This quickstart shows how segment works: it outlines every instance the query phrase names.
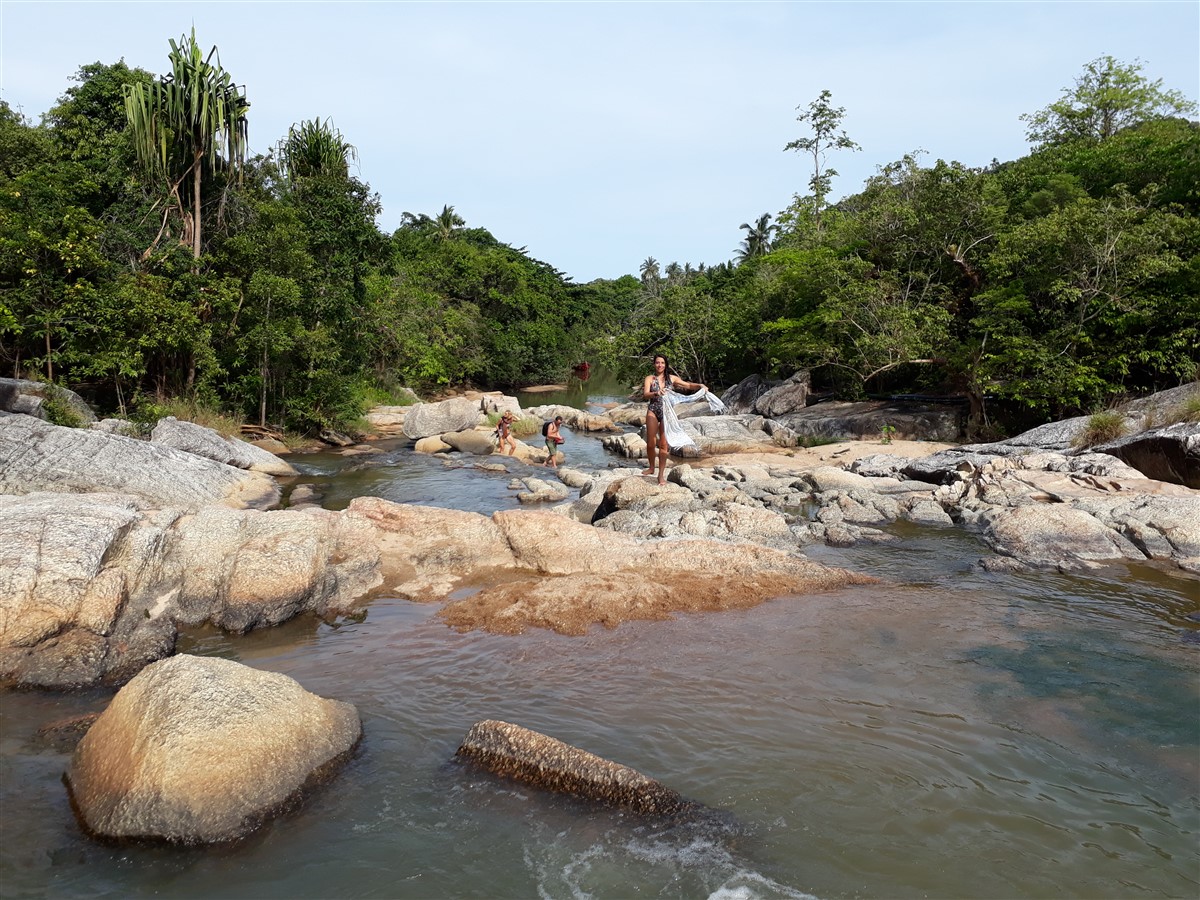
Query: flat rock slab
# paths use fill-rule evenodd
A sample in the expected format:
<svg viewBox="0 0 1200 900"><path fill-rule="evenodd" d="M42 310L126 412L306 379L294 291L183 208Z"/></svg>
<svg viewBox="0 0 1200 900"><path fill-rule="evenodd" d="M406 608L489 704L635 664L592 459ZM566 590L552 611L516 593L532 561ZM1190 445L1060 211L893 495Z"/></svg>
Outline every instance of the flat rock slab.
<svg viewBox="0 0 1200 900"><path fill-rule="evenodd" d="M39 491L70 493L108 492L135 495L151 508L175 507L193 510L213 503L236 507L269 508L278 502L281 490L272 477L262 473L245 471L176 449L120 435L56 426L22 414L0 417L0 494L24 494Z"/></svg>
<svg viewBox="0 0 1200 900"><path fill-rule="evenodd" d="M631 810L643 815L676 816L700 809L699 805L684 798L675 791L633 769L606 759L538 732L498 720L486 720L473 725L456 753L459 758L473 762L498 776L515 780L540 788Z"/></svg>

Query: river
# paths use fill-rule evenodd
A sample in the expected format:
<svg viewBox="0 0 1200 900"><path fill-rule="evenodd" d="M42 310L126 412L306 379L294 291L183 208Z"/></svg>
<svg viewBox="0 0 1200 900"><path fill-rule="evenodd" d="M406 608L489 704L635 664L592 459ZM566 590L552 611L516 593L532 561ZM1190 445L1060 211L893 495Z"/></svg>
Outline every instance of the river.
<svg viewBox="0 0 1200 900"><path fill-rule="evenodd" d="M538 630L517 637L453 632L436 618L437 606L378 597L362 618L327 625L308 618L236 638L203 628L186 633L179 650L234 659L293 677L313 693L356 703L365 729L360 750L335 780L240 844L208 849L97 843L80 834L61 778L70 757L35 740L34 730L48 721L104 707L108 694L5 693L0 699L0 894L4 897L479 898L836 898L1197 897L1200 880L1200 581L1149 567L1113 566L1082 575L985 573L974 564L987 550L964 531L898 525L895 544L807 549L809 557L879 575L883 584L771 601L751 610L624 625L573 639ZM720 812L721 817L672 828L492 779L453 764L454 751L474 721L511 720L635 768ZM478 511L517 506L507 474L445 463L393 445L370 464L333 454L300 459L305 479L324 489L326 507L341 508L357 493ZM610 463L595 437L568 435L567 454L578 466Z"/></svg>

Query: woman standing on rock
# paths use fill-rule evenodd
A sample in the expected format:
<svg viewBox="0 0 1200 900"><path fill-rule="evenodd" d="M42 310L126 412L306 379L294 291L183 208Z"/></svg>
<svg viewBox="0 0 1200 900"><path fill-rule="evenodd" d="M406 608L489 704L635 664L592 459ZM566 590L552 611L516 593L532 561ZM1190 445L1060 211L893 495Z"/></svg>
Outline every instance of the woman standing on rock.
<svg viewBox="0 0 1200 900"><path fill-rule="evenodd" d="M653 373L645 378L643 388L644 397L649 401L646 418L648 469L643 471L643 475L654 476L656 466L655 457L657 452L658 484L665 484L667 460L670 450L664 428L664 401L668 392L675 388L682 388L690 391L707 390L704 385L685 381L673 371L664 355L659 354L653 357Z"/></svg>

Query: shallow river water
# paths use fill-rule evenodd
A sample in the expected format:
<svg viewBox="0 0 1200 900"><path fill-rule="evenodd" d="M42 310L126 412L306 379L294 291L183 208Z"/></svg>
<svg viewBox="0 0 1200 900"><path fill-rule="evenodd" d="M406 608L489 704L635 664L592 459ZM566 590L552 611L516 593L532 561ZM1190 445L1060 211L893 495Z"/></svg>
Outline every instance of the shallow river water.
<svg viewBox="0 0 1200 900"><path fill-rule="evenodd" d="M629 624L574 639L538 630L517 637L454 632L437 619L438 607L379 597L361 620L326 625L309 618L237 638L202 629L185 635L180 651L217 655L290 675L312 692L357 704L365 737L346 769L302 804L236 846L202 849L100 844L81 836L61 778L70 757L35 741L33 731L48 721L104 707L108 694L7 693L0 696L0 895L7 897L525 897L836 898L1197 897L1200 884L1200 581L1148 568L1114 567L1086 575L984 573L974 564L987 550L968 533L904 525L894 545L808 549L809 557L879 575L885 583L805 597L780 598L749 610ZM719 812L701 822L670 827L492 779L452 763L454 752L472 723L488 717L517 722L640 770ZM479 511L516 507L505 476L395 450L383 466L338 474L351 463L333 456L302 460L307 479L327 486L325 505L338 509L356 492ZM572 434L566 447L576 464L608 464L595 439Z"/></svg>

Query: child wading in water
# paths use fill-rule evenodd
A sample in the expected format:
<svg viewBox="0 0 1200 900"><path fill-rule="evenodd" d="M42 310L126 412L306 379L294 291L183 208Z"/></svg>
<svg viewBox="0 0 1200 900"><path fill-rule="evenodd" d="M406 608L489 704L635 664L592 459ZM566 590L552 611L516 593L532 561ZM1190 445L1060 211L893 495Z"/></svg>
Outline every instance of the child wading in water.
<svg viewBox="0 0 1200 900"><path fill-rule="evenodd" d="M511 411L506 411L502 414L497 427L497 431L499 439L498 448L502 454L514 455L517 448L515 438L512 436L511 429L514 417ZM505 450L506 446L510 449Z"/></svg>

